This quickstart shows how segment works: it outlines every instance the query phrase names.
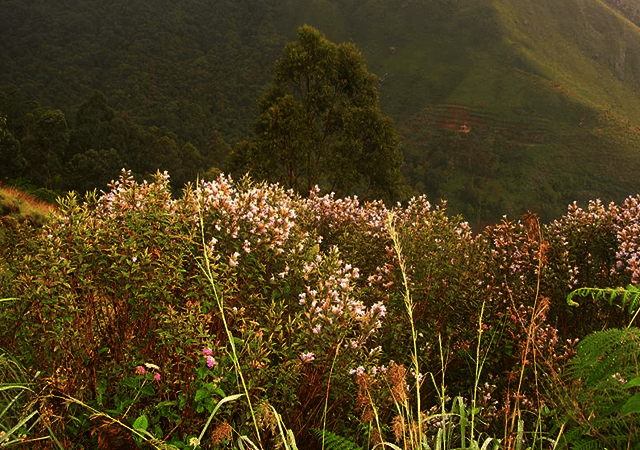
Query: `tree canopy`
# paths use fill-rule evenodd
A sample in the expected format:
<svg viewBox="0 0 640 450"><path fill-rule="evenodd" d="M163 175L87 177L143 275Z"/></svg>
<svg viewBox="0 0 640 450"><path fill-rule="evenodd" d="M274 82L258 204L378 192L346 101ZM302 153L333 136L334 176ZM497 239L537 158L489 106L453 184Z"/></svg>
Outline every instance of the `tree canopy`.
<svg viewBox="0 0 640 450"><path fill-rule="evenodd" d="M111 108L105 95L97 91L79 107L74 120L68 120L63 111L46 108L25 101L20 91L12 85L0 86L0 181L14 183L24 178L35 186L56 191L75 190L82 192L95 189L106 189L110 181L118 177L123 168L131 170L134 177L143 178L159 170L166 170L170 173L174 186L178 188L202 176L217 163L210 148L201 151L189 142L182 142L177 135L163 127L147 126L136 124L125 114ZM212 142L211 147L219 144Z"/></svg>
<svg viewBox="0 0 640 450"><path fill-rule="evenodd" d="M253 178L276 182L302 193L307 193L316 185L325 190L333 191L341 195L358 194L367 198L397 199L402 183L400 168L402 161L393 120L381 113L377 88L378 78L367 70L364 58L352 43L334 44L313 27L306 25L299 28L297 41L287 44L275 67L273 84L260 101L254 139L237 144L230 158L230 172L237 174L249 173Z"/></svg>

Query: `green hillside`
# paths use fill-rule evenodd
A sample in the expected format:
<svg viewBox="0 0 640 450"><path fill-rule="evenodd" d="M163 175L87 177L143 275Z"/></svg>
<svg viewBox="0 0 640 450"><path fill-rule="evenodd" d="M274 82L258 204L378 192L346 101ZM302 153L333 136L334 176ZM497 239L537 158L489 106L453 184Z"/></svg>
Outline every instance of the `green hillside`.
<svg viewBox="0 0 640 450"><path fill-rule="evenodd" d="M637 130L640 107L640 77L638 28L603 2L551 1L545 2L501 0L489 2L403 2L400 7L392 2L367 2L357 10L353 24L356 39L370 57L372 70L382 76L383 105L396 119L404 141L406 173L415 189L448 200L453 210L461 212L476 225L495 220L503 214L518 215L529 210L538 211L547 220L562 213L568 203L596 198L615 201L638 190L634 175L640 167Z"/></svg>
<svg viewBox="0 0 640 450"><path fill-rule="evenodd" d="M562 213L568 203L596 198L616 201L639 190L634 175L640 168L639 139L634 127L640 125L640 31L634 23L636 11L622 1L572 0L283 0L149 2L144 0L106 2L70 0L54 3L38 0L29 3L7 0L0 7L0 85L16 85L27 99L61 111L72 118L97 89L104 93L111 107L143 127L163 127L174 134L183 146L189 141L203 154L217 155L216 166L223 167L225 147L251 135L258 99L270 82L273 66L285 43L295 38L296 28L304 22L316 27L336 42L353 41L366 57L368 69L380 77L382 109L396 120L405 156L405 173L415 193L449 200L451 211L461 213L476 226L535 209L546 221ZM11 111L0 105L0 111L11 121ZM23 139L18 128L10 130L18 140Z"/></svg>

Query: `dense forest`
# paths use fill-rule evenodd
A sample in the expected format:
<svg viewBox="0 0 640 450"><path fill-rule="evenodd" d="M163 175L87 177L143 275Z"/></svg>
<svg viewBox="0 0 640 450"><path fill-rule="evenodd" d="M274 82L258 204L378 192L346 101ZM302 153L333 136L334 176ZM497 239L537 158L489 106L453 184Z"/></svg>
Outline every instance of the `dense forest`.
<svg viewBox="0 0 640 450"><path fill-rule="evenodd" d="M185 1L177 2L115 1L105 2L72 0L57 2L4 0L0 31L0 114L6 118L2 125L3 182L44 187L56 191L101 189L125 167L141 178L157 169L168 170L177 187L198 176L206 178L227 168L227 155L238 142L252 137L260 99L272 82L274 65L302 23L313 25L334 42L353 42L364 55L369 70L377 75L382 111L394 118L404 158L403 173L410 187L405 197L425 192L432 200L446 199L452 212L461 213L475 226L534 210L546 221L563 213L568 203L596 198L619 201L638 190L634 175L640 167L638 124L640 113L640 47L633 8L624 2L482 0L471 3L460 0L398 1L303 0Z"/></svg>

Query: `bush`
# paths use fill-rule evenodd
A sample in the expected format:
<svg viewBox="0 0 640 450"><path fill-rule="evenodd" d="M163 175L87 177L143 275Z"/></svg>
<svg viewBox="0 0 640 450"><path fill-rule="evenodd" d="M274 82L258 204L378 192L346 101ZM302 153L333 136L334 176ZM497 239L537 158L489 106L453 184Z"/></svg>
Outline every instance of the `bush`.
<svg viewBox="0 0 640 450"><path fill-rule="evenodd" d="M637 199L630 198L620 207L592 202L586 211L571 205L568 215L545 227L532 215L494 225L475 236L460 217L448 217L445 204L433 208L423 196L397 207L312 192L306 199L275 185L234 182L226 176L187 187L180 196L172 196L167 175L158 173L151 182L138 183L126 172L105 194L62 199L58 216L40 228L22 226L0 236L7 245L0 254L0 296L18 299L4 303L0 319L0 346L29 372L41 371L37 411L49 411L59 419L32 429L31 434L56 435L62 445L78 442L102 448L119 439L146 439L157 448L166 443L185 449L195 442L216 449L245 436L261 447L280 444L280 419L292 429L299 448L315 448L319 429L364 448L392 440L411 449L410 431L424 415L422 434L432 444L466 426L462 414L470 414L475 440L480 432L501 435L506 446L513 444L519 429L532 439L554 426L553 414L544 419L540 413L561 404L555 389L544 390L539 377L560 382L566 364L575 354L576 340L604 327L618 327L628 319L614 305L575 294L583 306L571 310L564 299L575 287L621 285L637 281ZM461 444L464 436L446 441Z"/></svg>

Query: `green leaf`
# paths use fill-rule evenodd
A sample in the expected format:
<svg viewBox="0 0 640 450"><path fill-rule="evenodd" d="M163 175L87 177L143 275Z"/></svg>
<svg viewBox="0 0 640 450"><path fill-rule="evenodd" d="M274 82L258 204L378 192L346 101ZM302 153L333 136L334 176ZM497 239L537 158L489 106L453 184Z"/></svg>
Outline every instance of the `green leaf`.
<svg viewBox="0 0 640 450"><path fill-rule="evenodd" d="M208 397L209 393L209 390L207 389L201 388L196 392L195 401L196 402L198 402L207 397Z"/></svg>
<svg viewBox="0 0 640 450"><path fill-rule="evenodd" d="M628 388L633 387L640 386L640 377L638 377L631 379L627 384L626 382L625 387Z"/></svg>
<svg viewBox="0 0 640 450"><path fill-rule="evenodd" d="M215 388L215 393L219 395L224 398L225 396L226 398L226 395L222 389L221 388L217 388L216 390Z"/></svg>
<svg viewBox="0 0 640 450"><path fill-rule="evenodd" d="M175 401L164 401L162 402L161 402L156 405L156 409L160 409L161 408L174 406L178 403Z"/></svg>
<svg viewBox="0 0 640 450"><path fill-rule="evenodd" d="M148 396L154 396L155 394L155 390L153 386L149 385L145 385L140 388L140 392L145 395Z"/></svg>
<svg viewBox="0 0 640 450"><path fill-rule="evenodd" d="M148 426L148 421L147 416L143 414L136 419L133 425L134 430L139 430L146 431Z"/></svg>
<svg viewBox="0 0 640 450"><path fill-rule="evenodd" d="M627 402L622 406L621 411L621 412L625 414L629 414L633 413L640 412L640 393L638 393L633 396L627 400Z"/></svg>

